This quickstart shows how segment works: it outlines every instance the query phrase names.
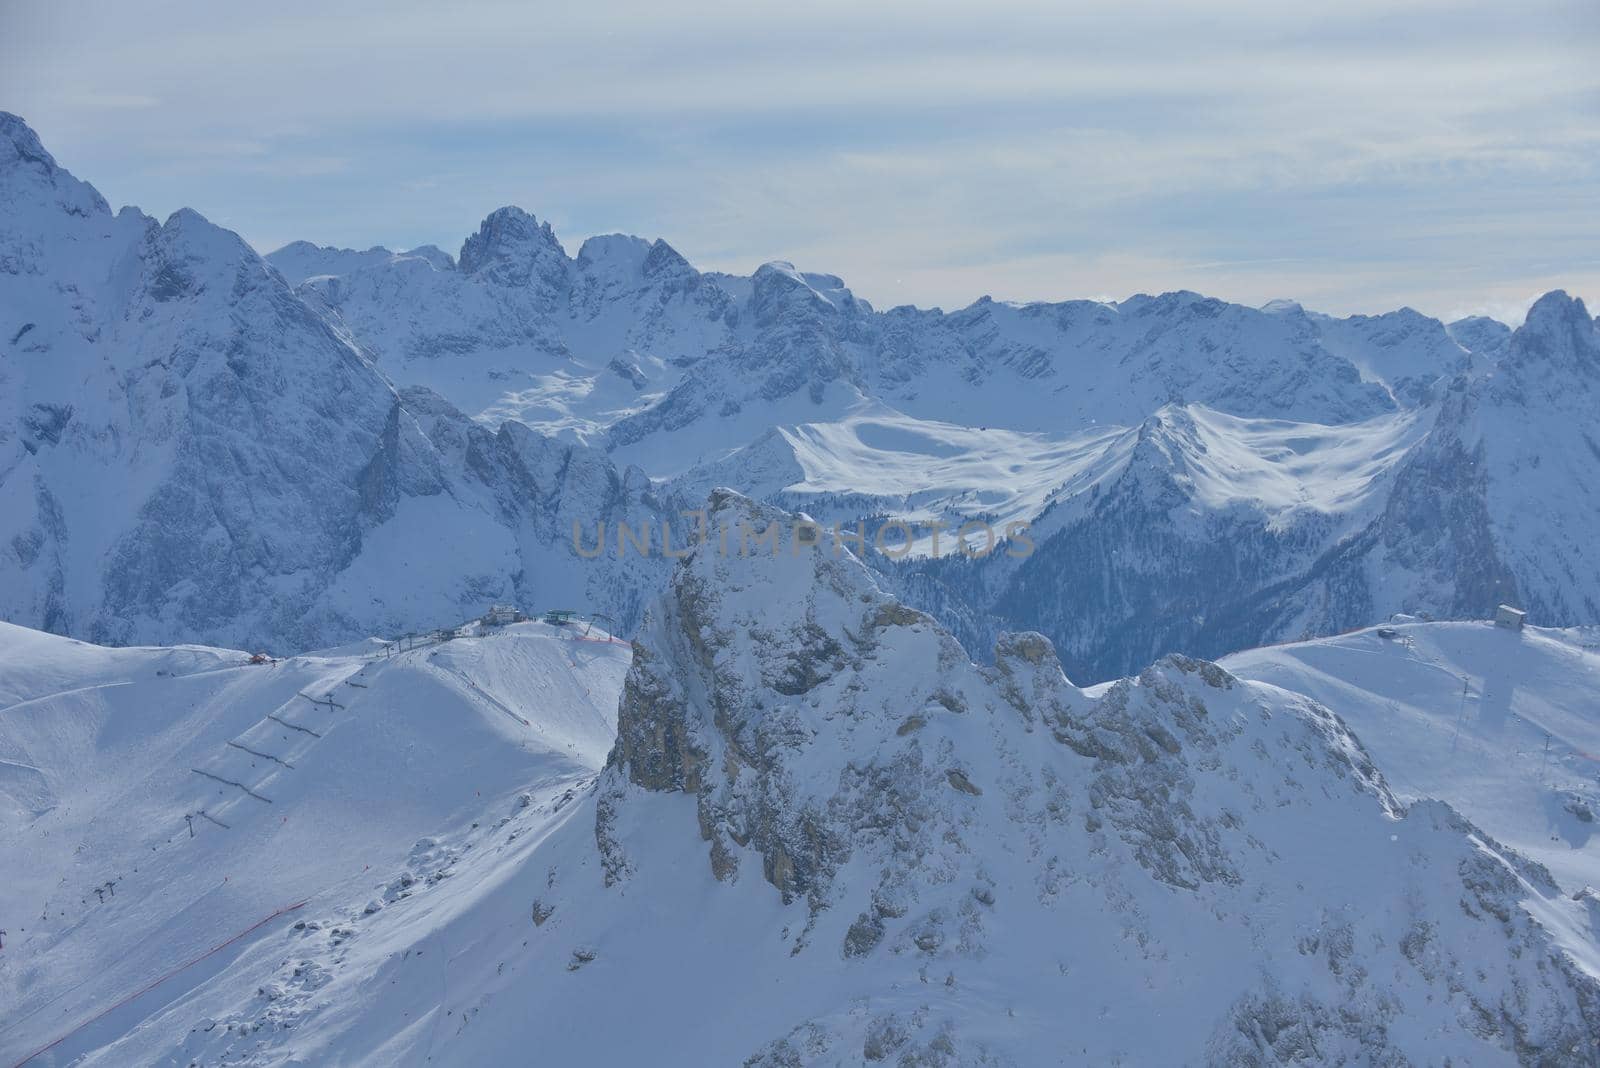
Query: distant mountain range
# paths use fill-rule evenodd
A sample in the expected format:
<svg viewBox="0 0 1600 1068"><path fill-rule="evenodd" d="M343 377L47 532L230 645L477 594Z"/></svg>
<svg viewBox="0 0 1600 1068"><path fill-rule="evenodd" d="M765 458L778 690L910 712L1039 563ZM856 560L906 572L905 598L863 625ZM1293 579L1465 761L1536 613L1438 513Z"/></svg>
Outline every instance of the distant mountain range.
<svg viewBox="0 0 1600 1068"><path fill-rule="evenodd" d="M872 308L835 277L771 262L747 278L698 271L662 240L594 237L570 257L547 224L514 207L493 212L454 258L437 249L349 251L297 242L266 256L189 210L160 223L130 207L114 214L95 189L62 170L20 118L0 116L0 610L10 621L110 643L196 641L288 651L452 621L499 600L607 613L631 629L672 561L577 554L572 525L680 523L718 485L840 524L897 517L916 523L1031 522L1031 555L933 559L926 539L907 561L873 560L890 589L943 621L980 656L1001 629L1034 628L1052 637L1071 676L1083 683L1125 674L1170 651L1202 655L1347 629L1402 613L1479 618L1509 599L1550 625L1599 623L1600 339L1584 304L1557 291L1540 299L1517 331L1481 317L1445 324L1409 310L1339 319L1279 301L1257 310L1184 292L1111 303L1012 304L986 299L959 311Z"/></svg>

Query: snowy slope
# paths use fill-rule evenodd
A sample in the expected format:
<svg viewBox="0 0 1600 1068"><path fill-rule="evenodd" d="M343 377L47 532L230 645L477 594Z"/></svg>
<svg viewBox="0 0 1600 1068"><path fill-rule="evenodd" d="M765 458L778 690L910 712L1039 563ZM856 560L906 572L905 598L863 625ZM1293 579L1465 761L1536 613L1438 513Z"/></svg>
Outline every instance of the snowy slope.
<svg viewBox="0 0 1600 1068"><path fill-rule="evenodd" d="M697 275L667 244L620 237L590 239L571 260L548 225L513 207L493 212L463 247L459 263L413 254L345 260L345 269L312 278L302 290L358 341L396 382L430 387L471 413L498 421L513 417L540 431L579 440L596 439L606 426L646 407L680 372L683 363L726 341L729 300L721 289ZM285 270L314 258L296 244L267 257ZM334 267L338 250L316 249L318 265Z"/></svg>
<svg viewBox="0 0 1600 1068"><path fill-rule="evenodd" d="M1338 426L1235 417L1197 405L1165 407L1139 427L1105 425L1069 434L1023 433L917 419L869 401L837 421L774 427L757 442L668 482L673 492L688 499L702 497L718 486L734 486L762 500L847 526L864 516L891 516L913 524L918 537L911 556L931 556L935 549L925 527L936 521L955 527L968 518L982 518L1001 533L1009 523L1029 523L1036 538L1047 537L1093 506L1094 498L1117 482L1155 441L1183 484L1186 508L1192 516L1251 512L1265 528L1287 528L1306 515L1350 517L1359 526L1381 508L1386 477L1429 428L1426 416L1403 412ZM1327 545L1350 531L1348 523L1330 528ZM952 553L952 535L944 539L940 553Z"/></svg>
<svg viewBox="0 0 1600 1068"><path fill-rule="evenodd" d="M392 264L400 259L419 258L440 270L453 270L454 262L448 254L433 246L422 246L405 252L394 252L384 247L374 247L364 251L317 246L305 241L296 241L265 256L266 261L282 273L290 284L297 286L312 278L346 275L367 267Z"/></svg>
<svg viewBox="0 0 1600 1068"><path fill-rule="evenodd" d="M1495 837L1546 866L1569 893L1600 886L1600 646L1590 634L1533 628L1517 633L1482 623L1393 624L1388 639L1371 629L1335 638L1247 651L1221 662L1232 673L1309 695L1340 712L1401 796L1446 800Z"/></svg>
<svg viewBox="0 0 1600 1068"><path fill-rule="evenodd" d="M912 556L936 552L929 524L940 521L952 528L936 551L954 552L955 529L967 518L982 517L1002 536L1007 524L1034 522L1055 500L1088 490L1125 455L1129 432L1111 425L1061 436L919 420L874 402L863 402L836 421L774 427L755 442L713 462L700 464L667 485L680 498L700 500L718 486L734 486L763 501L805 512L820 521L851 529L862 517L893 517L913 524ZM897 551L905 537L898 533L885 544Z"/></svg>
<svg viewBox="0 0 1600 1068"><path fill-rule="evenodd" d="M274 928L212 981L158 1006L87 1063L517 1063L763 1064L1342 1063L1590 1064L1599 1056L1600 986L1590 913L1545 873L1436 801L1403 805L1340 718L1314 700L1186 658L1167 658L1134 678L1088 692L1071 685L1038 635L1005 638L992 669L980 668L929 618L886 599L860 564L822 552L740 559L702 550L681 567L647 623L622 692L618 741L596 790L531 824L489 828L453 861L453 875L365 916L362 895L306 907L306 930ZM714 521L782 519L734 495L718 496Z"/></svg>
<svg viewBox="0 0 1600 1068"><path fill-rule="evenodd" d="M531 833L598 770L614 735L615 697L630 656L626 644L575 641L566 629L526 623L386 657L380 642L345 652L250 666L244 654L200 647L106 649L0 624L0 868L0 921L8 931L0 958L0 1062L10 1063L276 910L305 900L303 919L341 905L375 911L420 885L450 877L455 859L474 848L485 825L506 816ZM105 1018L34 1063L61 1063L118 1033L254 946L249 938ZM330 924L311 939L342 941ZM283 936L292 917L263 933Z"/></svg>
<svg viewBox="0 0 1600 1068"><path fill-rule="evenodd" d="M1600 465L1600 334L1582 303L1558 292L1542 297L1493 362L1428 386L1434 401L1419 411L1333 427L1247 421L1191 407L1165 410L1143 423L1125 465L1074 498L1060 501L1036 523L1037 551L1025 560L995 559L979 565L920 566L894 581L910 600L953 622L964 640L986 645L997 628L1026 626L1050 635L1074 674L1089 681L1115 677L1170 649L1210 657L1268 642L1340 632L1402 612L1440 618L1485 618L1502 602L1521 604L1537 622L1563 626L1594 623L1600 604L1594 560L1597 470Z"/></svg>
<svg viewBox="0 0 1600 1068"><path fill-rule="evenodd" d="M1034 549L1024 558L1001 553L976 562L951 557L885 570L886 578L906 600L944 619L972 649L988 648L1000 630L1025 626L1051 637L1073 677L1092 683L1125 674L1172 650L1211 657L1261 642L1340 630L1372 621L1375 602L1399 602L1386 610L1433 607L1423 583L1439 573L1422 571L1425 580L1389 588L1390 572L1367 566L1377 540L1373 532L1391 514L1394 480L1430 432L1432 413L1400 413L1337 426L1235 417L1192 405L1164 408L1140 425L1108 438L1103 454L1054 489L1028 531ZM1462 606L1466 612L1485 613L1492 603ZM1438 494L1444 487L1417 483L1424 492Z"/></svg>
<svg viewBox="0 0 1600 1068"><path fill-rule="evenodd" d="M1488 328L1460 323L1441 329L1439 322L1407 307L1381 316L1357 315L1342 319L1319 315L1313 317L1321 344L1331 352L1350 361L1367 381L1383 383L1400 406L1418 406L1435 397L1442 385L1459 374L1480 373L1487 363L1477 350L1492 348Z"/></svg>

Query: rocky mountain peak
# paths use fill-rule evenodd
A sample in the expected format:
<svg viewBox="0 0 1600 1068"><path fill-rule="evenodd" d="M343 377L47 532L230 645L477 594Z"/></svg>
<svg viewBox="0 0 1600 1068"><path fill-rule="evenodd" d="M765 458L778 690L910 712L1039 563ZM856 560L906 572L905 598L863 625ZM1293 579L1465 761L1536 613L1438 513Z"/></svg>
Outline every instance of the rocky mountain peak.
<svg viewBox="0 0 1600 1068"><path fill-rule="evenodd" d="M432 265L436 270L445 271L453 271L456 267L456 262L452 256L435 245L425 244L407 250L397 255L403 258L416 258L421 259Z"/></svg>
<svg viewBox="0 0 1600 1068"><path fill-rule="evenodd" d="M608 765L613 790L629 783L654 791L680 791L697 796L702 833L711 843L711 866L718 878L735 878L746 846L760 854L761 874L788 899L805 898L821 909L834 871L849 853L848 839L828 816L829 794L851 753L871 751L883 738L909 734L924 720L926 705L965 707L954 672L976 680L959 646L924 614L901 606L879 590L865 566L818 526L727 490L716 490L707 502L707 540L677 570L670 589L647 615L619 712L618 740ZM882 701L866 698L856 679L901 670L896 658L884 658L892 645L926 669L918 679L899 679ZM619 878L628 866L620 847L608 853L608 872ZM601 814L600 835L605 842L607 813Z"/></svg>
<svg viewBox="0 0 1600 1068"><path fill-rule="evenodd" d="M1595 324L1581 299L1571 297L1565 291L1555 290L1544 295L1531 307L1524 323L1509 339L1509 356L1513 363L1528 365L1540 363L1593 371L1600 370L1600 343Z"/></svg>
<svg viewBox="0 0 1600 1068"><path fill-rule="evenodd" d="M0 111L0 166L29 166L51 175L59 169L53 157L44 147L37 135L22 118L12 113Z"/></svg>
<svg viewBox="0 0 1600 1068"><path fill-rule="evenodd" d="M836 305L807 281L806 277L791 264L783 261L773 261L759 266L752 279L752 298L759 323L772 322L780 317L801 314L831 316L839 313Z"/></svg>
<svg viewBox="0 0 1600 1068"><path fill-rule="evenodd" d="M171 252L221 265L231 265L245 261L260 271L265 265L257 253L234 232L215 224L193 209L183 208L171 214L159 229L158 243Z"/></svg>
<svg viewBox="0 0 1600 1068"><path fill-rule="evenodd" d="M682 255L664 240L658 239L652 243L642 266L642 270L646 277L693 277L699 274Z"/></svg>
<svg viewBox="0 0 1600 1068"><path fill-rule="evenodd" d="M537 286L556 290L566 284L571 264L548 222L541 222L534 216L515 206L507 206L492 212L480 225L479 230L464 242L458 260L462 272L505 286Z"/></svg>
<svg viewBox="0 0 1600 1068"><path fill-rule="evenodd" d="M632 271L638 270L651 249L651 242L639 237L617 233L591 237L584 241L577 254L576 261L579 267L585 269L597 269L613 266Z"/></svg>
<svg viewBox="0 0 1600 1068"><path fill-rule="evenodd" d="M1508 326L1487 316L1469 316L1451 322L1447 326L1448 335L1468 352L1492 356L1504 347L1512 332Z"/></svg>
<svg viewBox="0 0 1600 1068"><path fill-rule="evenodd" d="M110 209L102 196L90 185L77 179L59 165L29 125L16 114L0 111L0 204L20 215L26 200L46 199L69 214L77 216L110 215Z"/></svg>
<svg viewBox="0 0 1600 1068"><path fill-rule="evenodd" d="M1184 404L1167 404L1139 424L1127 464L1127 475L1150 500L1171 505L1175 488L1186 484L1191 455L1206 452L1192 413Z"/></svg>

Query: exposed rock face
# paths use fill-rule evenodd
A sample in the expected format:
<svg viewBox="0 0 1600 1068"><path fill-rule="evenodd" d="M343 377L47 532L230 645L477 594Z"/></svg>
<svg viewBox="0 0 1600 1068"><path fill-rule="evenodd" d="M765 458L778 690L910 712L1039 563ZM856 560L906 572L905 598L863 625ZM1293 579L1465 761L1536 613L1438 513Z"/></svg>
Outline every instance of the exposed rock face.
<svg viewBox="0 0 1600 1068"><path fill-rule="evenodd" d="M596 449L551 440L515 423L491 431L424 387L398 391L338 324L295 295L282 276L233 234L186 210L160 224L130 209L114 217L93 189L60 169L19 119L0 116L0 248L12 250L0 276L0 330L10 342L0 363L0 598L8 618L109 643L187 640L291 652L383 632L430 628L478 614L489 602L568 603L608 613L629 628L665 567L663 560L607 556L579 568L571 528L659 521L648 479L638 469L620 469ZM484 225L466 269L551 274L554 237L514 212ZM452 269L421 253L402 258L412 269Z"/></svg>
<svg viewBox="0 0 1600 1068"><path fill-rule="evenodd" d="M549 224L541 222L517 207L503 207L490 214L482 223L478 232L466 239L457 264L465 275L482 277L499 285L530 288L544 301L554 301L567 285L569 263Z"/></svg>
<svg viewBox="0 0 1600 1068"><path fill-rule="evenodd" d="M1208 662L1172 656L1092 697L1066 680L1049 641L1034 633L1003 636L992 668L978 667L936 622L889 599L858 560L823 546L724 556L714 539L682 564L643 628L619 713L619 736L599 788L596 834L608 882L624 901L650 898L630 855L666 833L664 797L688 795L715 879L775 896L799 910L789 952L840 960L842 988L1005 990L1051 988L1049 1018L1010 1019L999 1002L913 993L906 1004L811 1016L755 1054L750 1064L808 1064L924 1056L932 1063L1020 1063L1051 1034L1093 1059L1151 1063L1411 1063L1448 1056L1466 1061L1587 1065L1600 1055L1600 987L1564 956L1527 909L1573 909L1543 870L1496 844L1440 802L1402 806L1334 712L1296 694L1239 680ZM724 491L709 503L713 530L789 523L785 514ZM1112 1005L1132 1004L1162 1027L1095 1027Z"/></svg>

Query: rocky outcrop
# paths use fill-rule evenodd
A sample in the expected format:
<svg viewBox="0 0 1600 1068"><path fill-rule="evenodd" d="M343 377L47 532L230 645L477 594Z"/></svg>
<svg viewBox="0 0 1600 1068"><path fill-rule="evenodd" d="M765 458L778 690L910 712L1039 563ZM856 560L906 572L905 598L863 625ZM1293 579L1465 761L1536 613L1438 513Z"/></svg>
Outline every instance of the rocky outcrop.
<svg viewBox="0 0 1600 1068"><path fill-rule="evenodd" d="M1592 1062L1600 988L1567 958L1527 909L1572 909L1544 870L1500 846L1440 802L1402 806L1338 716L1303 696L1237 679L1212 663L1173 655L1093 695L1069 683L1048 640L1034 633L1003 636L991 667L978 667L937 623L885 596L863 564L823 543L770 554L720 553L714 539L685 561L646 618L619 712L619 736L600 784L595 831L610 886L624 900L649 899L650 869L630 862L637 849L660 850L664 796L687 795L711 876L793 906L804 919L784 932L792 956L834 959L844 975L876 977L877 989L1014 991L1016 983L1061 985L1051 1004L1087 1060L1175 1063L1396 1063L1442 1057L1527 1064ZM912 997L904 1007L812 1016L752 1054L753 1065L925 1056L933 1063L1024 1063L1053 1023L1017 1020L986 999ZM761 528L793 518L725 491L709 502L712 529ZM1102 1004L1127 997L1162 1028L1092 1026ZM1005 1042L971 1041L973 1033L1013 1036Z"/></svg>

